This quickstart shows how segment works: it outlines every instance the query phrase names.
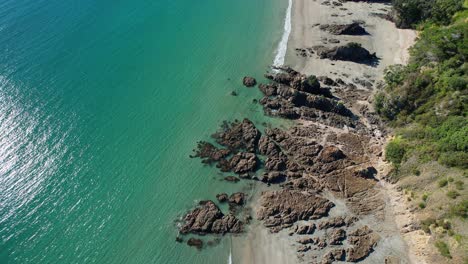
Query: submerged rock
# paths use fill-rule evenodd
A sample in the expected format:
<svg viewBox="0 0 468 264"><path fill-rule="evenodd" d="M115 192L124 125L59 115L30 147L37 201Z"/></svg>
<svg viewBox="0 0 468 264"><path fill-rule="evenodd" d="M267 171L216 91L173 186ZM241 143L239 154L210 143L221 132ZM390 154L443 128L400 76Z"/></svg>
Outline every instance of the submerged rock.
<svg viewBox="0 0 468 264"><path fill-rule="evenodd" d="M201 239L193 238L193 237L188 239L187 244L188 246L195 247L200 250L201 248L202 250L203 245L203 241Z"/></svg>
<svg viewBox="0 0 468 264"><path fill-rule="evenodd" d="M256 83L256 79L252 77L247 76L243 78L243 84L247 87L251 87L255 86L257 82Z"/></svg>

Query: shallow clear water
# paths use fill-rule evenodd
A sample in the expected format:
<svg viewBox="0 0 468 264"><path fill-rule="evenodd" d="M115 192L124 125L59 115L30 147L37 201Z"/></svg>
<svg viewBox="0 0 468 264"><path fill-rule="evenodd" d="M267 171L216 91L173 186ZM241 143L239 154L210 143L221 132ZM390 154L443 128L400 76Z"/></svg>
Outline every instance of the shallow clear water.
<svg viewBox="0 0 468 264"><path fill-rule="evenodd" d="M276 46L280 39L287 2L260 0L219 1L157 0L110 1L6 0L0 4L0 263L228 263L229 239L223 239L220 245L200 252L174 241L177 231L174 221L197 200L213 198L216 193L237 190L241 186L223 182L215 169L202 166L198 160L187 158L199 139L207 139L223 120L248 117L259 123L266 120L259 106L252 103L252 98L260 98L259 91L241 86L241 78L248 74L260 77L272 62ZM229 94L234 90L238 92L237 98Z"/></svg>

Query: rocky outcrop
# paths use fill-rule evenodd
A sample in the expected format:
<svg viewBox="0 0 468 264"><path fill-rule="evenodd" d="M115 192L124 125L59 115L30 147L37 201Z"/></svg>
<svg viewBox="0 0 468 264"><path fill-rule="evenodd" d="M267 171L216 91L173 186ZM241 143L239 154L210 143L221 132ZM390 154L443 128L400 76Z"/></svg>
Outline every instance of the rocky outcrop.
<svg viewBox="0 0 468 264"><path fill-rule="evenodd" d="M335 35L366 35L368 34L366 30L362 27L360 23L354 22L350 24L325 24L320 26L320 29L328 32Z"/></svg>
<svg viewBox="0 0 468 264"><path fill-rule="evenodd" d="M320 222L317 224L317 228L320 230L330 228L334 228L346 226L348 227L358 219L356 217L348 216L349 217L337 216L339 217L334 217Z"/></svg>
<svg viewBox="0 0 468 264"><path fill-rule="evenodd" d="M221 194L217 194L216 197L219 202L222 203L226 202L228 199L228 195L225 193L219 193Z"/></svg>
<svg viewBox="0 0 468 264"><path fill-rule="evenodd" d="M269 191L263 193L260 201L261 207L257 214L257 218L264 221L264 226L271 228L275 228L275 230L279 230L296 222L302 220L318 219L327 215L329 211L334 205L334 204L326 199L321 197L316 194L309 192L304 192L292 190L282 190L278 191Z"/></svg>
<svg viewBox="0 0 468 264"><path fill-rule="evenodd" d="M370 53L367 49L363 48L359 43L352 42L342 46L328 48L324 46L319 46L313 47L319 57L322 59L339 60L357 62L355 63L375 64L378 58L374 53Z"/></svg>
<svg viewBox="0 0 468 264"><path fill-rule="evenodd" d="M202 235L210 233L224 234L225 233L238 233L242 232L243 228L243 223L233 215L224 215L214 202L208 200L200 202L198 207L197 207L185 215L182 226L180 228L180 233L185 234L191 233L198 234Z"/></svg>
<svg viewBox="0 0 468 264"><path fill-rule="evenodd" d="M336 261L344 261L345 259L345 250L343 249L333 249L329 251L322 257L322 259L321 264L330 264L335 262Z"/></svg>
<svg viewBox="0 0 468 264"><path fill-rule="evenodd" d="M224 122L222 126L220 131L212 135L219 144L224 146L231 150L237 151L242 150L249 152L255 152L259 139L261 135L252 122L248 119L245 119L241 122L236 120L232 123Z"/></svg>
<svg viewBox="0 0 468 264"><path fill-rule="evenodd" d="M197 150L195 151L195 155L191 156L193 159L193 157L197 157L201 158L202 162L207 164L211 164L211 163L220 161L222 160L231 154L231 151L230 151L226 149L220 149L208 142L202 141L197 143Z"/></svg>
<svg viewBox="0 0 468 264"><path fill-rule="evenodd" d="M328 244L333 245L342 245L342 241L346 238L346 233L344 229L337 229L330 231L328 235L329 237Z"/></svg>
<svg viewBox="0 0 468 264"><path fill-rule="evenodd" d="M247 87L252 87L256 85L257 84L256 79L252 77L247 76L243 78L243 84Z"/></svg>
<svg viewBox="0 0 468 264"><path fill-rule="evenodd" d="M373 250L376 244L381 238L367 226L364 226L354 231L349 233L347 241L351 247L346 250L346 261L352 262L356 262L361 260L368 256Z"/></svg>
<svg viewBox="0 0 468 264"><path fill-rule="evenodd" d="M245 194L241 192L236 192L238 193L233 193L229 198L229 204L235 206L240 206L244 205L245 201Z"/></svg>
<svg viewBox="0 0 468 264"><path fill-rule="evenodd" d="M256 170L257 166L257 158L255 154L251 153L244 152L240 152L233 156L228 162L223 170L224 171L233 171L234 173L241 174L252 172Z"/></svg>
<svg viewBox="0 0 468 264"><path fill-rule="evenodd" d="M313 234L316 228L317 227L313 224L306 224L308 225L303 225L297 226L295 233L300 235L304 235L309 234L307 235Z"/></svg>

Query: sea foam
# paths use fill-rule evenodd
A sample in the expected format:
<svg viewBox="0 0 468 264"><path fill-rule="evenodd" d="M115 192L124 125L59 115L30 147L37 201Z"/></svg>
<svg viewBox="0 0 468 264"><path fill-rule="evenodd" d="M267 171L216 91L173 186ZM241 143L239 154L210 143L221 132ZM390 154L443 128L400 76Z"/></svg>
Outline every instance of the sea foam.
<svg viewBox="0 0 468 264"><path fill-rule="evenodd" d="M292 0L289 0L285 18L284 23L284 31L281 39L278 45L278 46L275 58L273 64L275 66L281 66L284 64L286 52L287 50L288 41L291 30L291 16L292 4Z"/></svg>

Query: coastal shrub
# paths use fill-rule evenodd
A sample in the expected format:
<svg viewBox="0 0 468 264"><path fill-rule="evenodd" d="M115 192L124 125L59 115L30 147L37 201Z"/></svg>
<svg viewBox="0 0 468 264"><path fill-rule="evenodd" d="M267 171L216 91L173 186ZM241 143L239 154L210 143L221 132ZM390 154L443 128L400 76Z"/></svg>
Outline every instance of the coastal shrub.
<svg viewBox="0 0 468 264"><path fill-rule="evenodd" d="M447 192L447 196L452 199L455 199L459 196L461 195L457 192L453 190L451 190Z"/></svg>
<svg viewBox="0 0 468 264"><path fill-rule="evenodd" d="M426 202L429 196L427 196L429 195L425 193L424 195L423 193L422 199L425 203Z"/></svg>
<svg viewBox="0 0 468 264"><path fill-rule="evenodd" d="M444 25L446 25L450 23L455 13L463 9L463 1L465 0L436 0L433 5L431 11L431 20L437 23Z"/></svg>
<svg viewBox="0 0 468 264"><path fill-rule="evenodd" d="M456 187L457 190L464 190L464 182L463 182L459 180L454 183Z"/></svg>
<svg viewBox="0 0 468 264"><path fill-rule="evenodd" d="M444 242L439 240L435 242L435 245L441 255L448 258L452 258L448 245Z"/></svg>
<svg viewBox="0 0 468 264"><path fill-rule="evenodd" d="M438 186L442 188L443 187L447 186L448 182L449 181L445 178L442 179L438 181Z"/></svg>
<svg viewBox="0 0 468 264"><path fill-rule="evenodd" d="M449 211L449 216L452 217L459 217L464 219L468 218L468 200L464 200L461 202L457 203L450 206Z"/></svg>
<svg viewBox="0 0 468 264"><path fill-rule="evenodd" d="M393 163L397 168L400 165L403 160L406 151L400 139L397 138L393 140L386 146L385 151L385 153L386 159Z"/></svg>
<svg viewBox="0 0 468 264"><path fill-rule="evenodd" d="M436 220L432 218L429 218L422 220L420 223L421 228L424 232L429 234L431 233L430 228L432 224L433 226L436 222Z"/></svg>
<svg viewBox="0 0 468 264"><path fill-rule="evenodd" d="M420 22L427 21L438 24L445 25L449 24L456 12L463 10L463 0L393 0L393 4L396 15L396 23L399 28L415 28Z"/></svg>
<svg viewBox="0 0 468 264"><path fill-rule="evenodd" d="M311 89L315 90L320 88L320 84L319 81L315 75L311 75L307 78L306 83Z"/></svg>
<svg viewBox="0 0 468 264"><path fill-rule="evenodd" d="M426 206L427 205L423 202L420 202L418 206L419 206L420 209L424 209Z"/></svg>

